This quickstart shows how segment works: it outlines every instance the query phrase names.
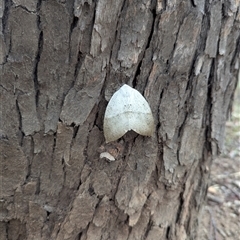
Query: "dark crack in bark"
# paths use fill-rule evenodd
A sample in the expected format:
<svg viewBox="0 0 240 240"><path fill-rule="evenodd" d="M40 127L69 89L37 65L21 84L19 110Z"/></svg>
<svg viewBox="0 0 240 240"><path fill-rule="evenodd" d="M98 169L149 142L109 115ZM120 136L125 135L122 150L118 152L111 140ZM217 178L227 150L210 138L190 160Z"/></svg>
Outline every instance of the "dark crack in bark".
<svg viewBox="0 0 240 240"><path fill-rule="evenodd" d="M39 90L38 73L38 65L40 61L41 55L43 48L43 31L41 29L41 19L39 11L40 11L41 5L41 0L39 0L38 3L37 7L38 11L37 20L37 26L40 32L39 35L38 43L38 47L35 59L35 64L33 72L33 77L35 92L36 109L37 108L38 108L39 95L40 91Z"/></svg>
<svg viewBox="0 0 240 240"><path fill-rule="evenodd" d="M3 34L5 34L7 30L7 24L9 15L10 9L13 4L11 0L4 0L4 4L5 6L3 14L2 23L3 30Z"/></svg>
<svg viewBox="0 0 240 240"><path fill-rule="evenodd" d="M19 137L18 135L19 139L19 144L21 147L23 143L23 139L25 135L22 129L22 116L18 102L17 98L16 100L16 109L18 114L19 120L19 133L18 131Z"/></svg>

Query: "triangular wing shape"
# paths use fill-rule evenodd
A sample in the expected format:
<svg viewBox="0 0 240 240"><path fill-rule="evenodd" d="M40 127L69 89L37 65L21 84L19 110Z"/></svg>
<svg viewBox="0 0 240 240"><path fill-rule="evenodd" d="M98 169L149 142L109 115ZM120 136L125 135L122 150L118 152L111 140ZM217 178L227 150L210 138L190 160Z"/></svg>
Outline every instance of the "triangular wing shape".
<svg viewBox="0 0 240 240"><path fill-rule="evenodd" d="M153 132L154 128L154 122L152 113L149 105L141 93L136 90L125 84L118 91L114 93L107 106L104 118L104 133L106 142L114 141L118 139L124 135L127 131L132 130L136 132L141 135L147 136L151 136Z"/></svg>

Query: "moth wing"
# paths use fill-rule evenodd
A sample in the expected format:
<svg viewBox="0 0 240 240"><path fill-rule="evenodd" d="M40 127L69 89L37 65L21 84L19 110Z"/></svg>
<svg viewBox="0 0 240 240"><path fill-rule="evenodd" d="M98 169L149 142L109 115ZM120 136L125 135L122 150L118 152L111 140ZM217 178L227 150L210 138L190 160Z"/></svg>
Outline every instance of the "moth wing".
<svg viewBox="0 0 240 240"><path fill-rule="evenodd" d="M128 130L133 130L139 134L146 136L151 136L153 132L154 128L154 122L151 110L149 105L143 96L136 90L125 84L118 91L114 93L107 106L104 118L104 133L106 142L114 141L118 139L124 135Z"/></svg>
<svg viewBox="0 0 240 240"><path fill-rule="evenodd" d="M141 95L141 93L134 89L133 88L132 94L130 98L131 108L131 113L128 117L129 121L129 128L134 131L141 135L147 136L151 136L153 134L154 128L154 121L151 109L148 103L145 98Z"/></svg>
<svg viewBox="0 0 240 240"><path fill-rule="evenodd" d="M128 85L123 85L119 90L114 93L109 102L106 109L104 119L104 133L106 141L107 142L114 141L118 139L124 135L127 131L131 130L129 127L129 120L127 116L126 118L126 109L128 105L129 99L129 91L128 87L125 87Z"/></svg>

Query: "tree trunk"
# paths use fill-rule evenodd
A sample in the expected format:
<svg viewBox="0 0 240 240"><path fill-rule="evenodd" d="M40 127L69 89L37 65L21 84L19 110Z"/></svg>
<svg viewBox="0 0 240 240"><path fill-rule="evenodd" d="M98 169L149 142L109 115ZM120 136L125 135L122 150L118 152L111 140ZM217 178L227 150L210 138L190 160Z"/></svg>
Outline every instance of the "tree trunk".
<svg viewBox="0 0 240 240"><path fill-rule="evenodd" d="M0 239L82 239L110 239L114 240L153 239L197 239L198 217L206 195L210 165L215 156L221 152L224 136L224 126L231 104L239 70L240 30L240 12L239 1L205 1L115 0L68 0L29 1L25 0L6 0L0 2L1 30L1 105L2 109L1 122L1 208ZM144 137L130 131L119 140L106 144L103 133L103 119L108 99L125 83L132 86L143 94L151 107L155 121L155 131L153 137ZM109 152L115 157L115 161L109 162L99 156L101 152Z"/></svg>

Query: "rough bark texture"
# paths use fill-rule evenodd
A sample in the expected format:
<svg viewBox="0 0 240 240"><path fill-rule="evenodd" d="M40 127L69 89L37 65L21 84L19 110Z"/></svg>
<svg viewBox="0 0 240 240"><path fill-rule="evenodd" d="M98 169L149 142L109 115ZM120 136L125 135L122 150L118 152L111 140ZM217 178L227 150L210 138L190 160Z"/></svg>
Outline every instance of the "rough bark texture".
<svg viewBox="0 0 240 240"><path fill-rule="evenodd" d="M82 239L112 239L116 240L151 239L196 239L198 217L206 192L211 161L221 150L223 143L224 127L236 84L239 67L240 33L240 9L238 0L194 0L190 1L132 0L66 0L0 0L0 15L2 19L0 39L1 47L0 57L1 75L1 160L0 239ZM154 135L150 138L130 132L117 142L106 144L102 132L104 112L109 98L125 82L144 94L153 111L156 127ZM116 161L108 162L99 156L101 151L106 151L115 156Z"/></svg>

